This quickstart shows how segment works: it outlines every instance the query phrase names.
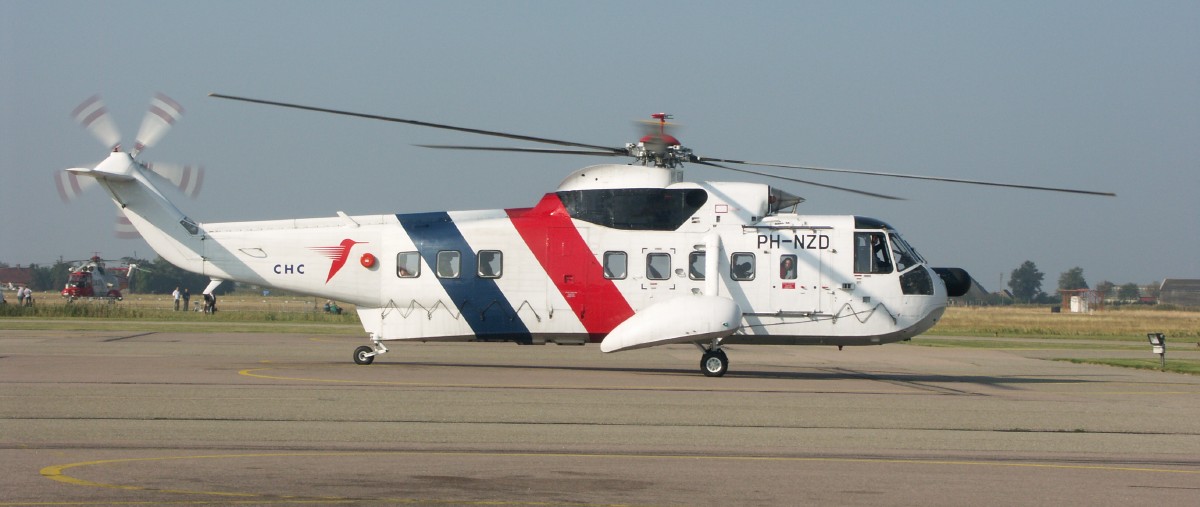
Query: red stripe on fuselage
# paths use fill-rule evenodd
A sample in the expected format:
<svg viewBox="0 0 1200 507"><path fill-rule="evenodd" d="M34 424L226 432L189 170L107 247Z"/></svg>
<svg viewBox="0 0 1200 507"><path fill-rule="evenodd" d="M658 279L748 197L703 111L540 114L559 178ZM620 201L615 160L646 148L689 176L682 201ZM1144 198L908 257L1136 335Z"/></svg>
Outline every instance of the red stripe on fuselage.
<svg viewBox="0 0 1200 507"><path fill-rule="evenodd" d="M506 211L516 229L585 328L593 342L601 340L618 325L633 315L633 310L612 280L604 278L602 267L582 237L556 194L547 194L534 208L510 209Z"/></svg>

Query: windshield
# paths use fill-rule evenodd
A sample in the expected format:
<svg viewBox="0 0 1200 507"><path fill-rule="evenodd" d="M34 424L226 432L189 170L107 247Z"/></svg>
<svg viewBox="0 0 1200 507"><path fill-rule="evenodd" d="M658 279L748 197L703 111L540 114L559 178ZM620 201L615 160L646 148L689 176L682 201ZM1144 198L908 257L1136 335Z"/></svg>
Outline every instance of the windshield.
<svg viewBox="0 0 1200 507"><path fill-rule="evenodd" d="M902 272L920 263L924 263L924 259L905 241L900 236L896 231L889 231L889 236L894 257L896 270Z"/></svg>

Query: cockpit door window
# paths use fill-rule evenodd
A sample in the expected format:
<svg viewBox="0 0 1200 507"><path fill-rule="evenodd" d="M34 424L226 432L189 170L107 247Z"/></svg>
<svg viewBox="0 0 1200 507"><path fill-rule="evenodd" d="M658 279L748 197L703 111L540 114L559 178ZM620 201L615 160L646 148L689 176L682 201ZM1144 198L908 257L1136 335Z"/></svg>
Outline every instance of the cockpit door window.
<svg viewBox="0 0 1200 507"><path fill-rule="evenodd" d="M884 274L893 272L893 266L887 244L886 235L882 232L855 232L855 273L862 274Z"/></svg>

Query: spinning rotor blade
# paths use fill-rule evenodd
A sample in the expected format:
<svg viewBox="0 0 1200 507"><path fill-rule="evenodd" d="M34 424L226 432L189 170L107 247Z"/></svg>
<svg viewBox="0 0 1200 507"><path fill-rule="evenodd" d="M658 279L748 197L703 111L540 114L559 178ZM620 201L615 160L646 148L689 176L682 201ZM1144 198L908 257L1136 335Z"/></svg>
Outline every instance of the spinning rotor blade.
<svg viewBox="0 0 1200 507"><path fill-rule="evenodd" d="M763 176L821 187L884 199L893 200L907 200L903 198L842 187L793 178L781 176L774 174L730 167L695 159L694 163L715 167L732 171Z"/></svg>
<svg viewBox="0 0 1200 507"><path fill-rule="evenodd" d="M463 150L490 151L542 153L547 154L585 155L596 156L626 156L626 153L606 152L582 150L566 150L534 148L504 147L472 146L448 145L437 145L417 144L418 147L438 149Z"/></svg>
<svg viewBox="0 0 1200 507"><path fill-rule="evenodd" d="M91 133L110 150L116 149L120 142L120 133L108 113L107 109L99 95L94 95L77 106L72 112L72 116L76 122Z"/></svg>
<svg viewBox="0 0 1200 507"><path fill-rule="evenodd" d="M155 163L146 163L146 167L150 169L152 176L157 177L159 183L176 188L185 195L194 199L199 193L203 184L205 169L200 166L193 167L186 165Z"/></svg>
<svg viewBox="0 0 1200 507"><path fill-rule="evenodd" d="M462 127L370 114L345 111L280 102L210 93L210 97L312 111L408 124L477 134L518 140L598 150L602 152L610 152L616 155L625 155L627 151L623 148L617 148L580 143L494 131ZM598 153L602 156L606 153Z"/></svg>
<svg viewBox="0 0 1200 507"><path fill-rule="evenodd" d="M119 239L137 239L141 237L140 233L136 229L121 209L117 209L114 225L114 236Z"/></svg>
<svg viewBox="0 0 1200 507"><path fill-rule="evenodd" d="M1050 187L1004 183L940 177L844 169L827 168L786 164L763 163L738 160L703 157L695 157L692 161L697 163L720 162L759 166L797 169L826 172L856 174L874 176L881 176L897 178L970 184L1002 187L1060 192L1115 197L1116 193Z"/></svg>
<svg viewBox="0 0 1200 507"><path fill-rule="evenodd" d="M137 136L133 155L135 156L143 150L154 145L184 113L184 109L175 101L160 92L152 99Z"/></svg>
<svg viewBox="0 0 1200 507"><path fill-rule="evenodd" d="M60 198L64 203L68 203L76 198L85 190L97 184L94 178L84 178L80 179L75 173L68 170L59 170L54 175L54 179Z"/></svg>

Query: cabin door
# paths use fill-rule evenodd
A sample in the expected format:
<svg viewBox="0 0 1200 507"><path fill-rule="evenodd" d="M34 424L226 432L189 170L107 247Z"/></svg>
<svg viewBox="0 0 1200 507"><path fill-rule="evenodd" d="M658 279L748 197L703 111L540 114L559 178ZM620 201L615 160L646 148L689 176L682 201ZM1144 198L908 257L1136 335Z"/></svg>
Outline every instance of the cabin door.
<svg viewBox="0 0 1200 507"><path fill-rule="evenodd" d="M767 273L770 283L769 287L771 312L816 312L820 310L820 299L823 271L822 250L793 249L787 247L773 250L768 260Z"/></svg>

